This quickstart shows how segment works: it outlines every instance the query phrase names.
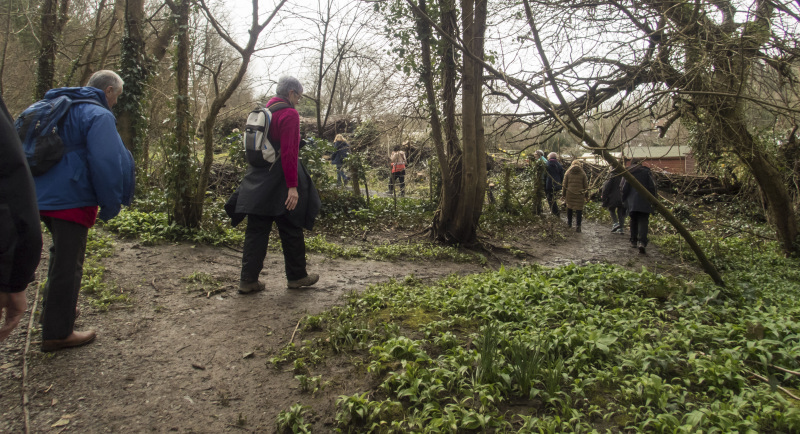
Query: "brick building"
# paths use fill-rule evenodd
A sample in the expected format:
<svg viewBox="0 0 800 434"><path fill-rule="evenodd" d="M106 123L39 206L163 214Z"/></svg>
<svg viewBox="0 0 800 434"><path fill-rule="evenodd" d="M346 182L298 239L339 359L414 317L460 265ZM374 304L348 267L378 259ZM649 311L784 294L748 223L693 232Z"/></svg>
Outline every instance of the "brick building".
<svg viewBox="0 0 800 434"><path fill-rule="evenodd" d="M624 148L622 152L626 160L635 159L643 159L646 166L653 168L659 168L666 172L680 174L696 174L696 162L688 146L632 146Z"/></svg>

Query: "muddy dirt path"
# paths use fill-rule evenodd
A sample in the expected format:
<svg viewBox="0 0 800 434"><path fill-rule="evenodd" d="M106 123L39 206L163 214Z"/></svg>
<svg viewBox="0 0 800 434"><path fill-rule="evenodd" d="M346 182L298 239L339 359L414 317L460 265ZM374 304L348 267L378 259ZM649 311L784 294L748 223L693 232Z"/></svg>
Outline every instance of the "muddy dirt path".
<svg viewBox="0 0 800 434"><path fill-rule="evenodd" d="M524 259L499 254L491 258L488 268L473 264L401 262L331 259L310 253L308 271L322 274L319 283L310 290L286 290L282 257L270 251L261 278L268 284L265 292L240 296L236 291L241 256L235 250L182 243L146 247L130 240L117 240L114 256L105 259L107 281L115 282L131 299L131 304L101 313L84 304L75 329L97 329L99 338L88 346L47 354L39 352L39 332L34 328L27 357L26 395L30 432L273 432L278 412L297 402L315 405L315 432L333 431L334 400L338 395L355 393L364 382L363 374L352 375L352 363L328 364L320 374L328 384L324 391L313 396L302 394L291 370L276 370L265 362L290 340L301 317L318 313L340 303L343 295L375 283L412 275L427 281L455 273L466 274L527 263L555 266L569 263L610 262L634 269L662 270L669 263L651 246L646 257L630 247L626 236L611 234L607 226L585 221L582 233L567 232L548 243L539 236L519 236L514 246L528 254ZM29 317L0 347L0 432L24 432L26 421L23 405L23 356ZM48 265L44 252L36 282L29 287L29 307L33 302L35 289ZM195 272L213 275L215 282L200 284L185 280Z"/></svg>

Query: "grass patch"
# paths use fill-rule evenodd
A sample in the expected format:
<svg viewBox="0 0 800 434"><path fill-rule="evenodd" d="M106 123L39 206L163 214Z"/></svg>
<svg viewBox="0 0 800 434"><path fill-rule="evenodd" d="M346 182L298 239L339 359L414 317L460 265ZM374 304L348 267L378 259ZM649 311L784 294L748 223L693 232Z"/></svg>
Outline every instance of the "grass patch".
<svg viewBox="0 0 800 434"><path fill-rule="evenodd" d="M123 293L117 285L104 281L105 268L101 263L102 258L109 257L113 254L114 246L111 237L107 236L92 228L88 233L87 245L83 268L83 276L81 282L81 291L88 296L89 303L99 311L106 311L113 303L129 303L129 296Z"/></svg>
<svg viewBox="0 0 800 434"><path fill-rule="evenodd" d="M359 258L370 259L380 261L396 261L400 260L413 261L447 260L460 263L477 263L486 265L487 261L484 256L476 253L461 251L458 247L448 246L443 246L432 243L409 242L405 243L387 243L364 249L357 247L344 247L336 243L328 241L325 235L319 234L312 237L306 238L306 249L310 252L320 253L333 258L344 258L348 259ZM270 248L280 252L280 244L277 237L271 238Z"/></svg>
<svg viewBox="0 0 800 434"><path fill-rule="evenodd" d="M192 292L199 292L208 297L224 291L221 283L218 278L208 273L198 271L180 278L185 282L187 282L187 291Z"/></svg>

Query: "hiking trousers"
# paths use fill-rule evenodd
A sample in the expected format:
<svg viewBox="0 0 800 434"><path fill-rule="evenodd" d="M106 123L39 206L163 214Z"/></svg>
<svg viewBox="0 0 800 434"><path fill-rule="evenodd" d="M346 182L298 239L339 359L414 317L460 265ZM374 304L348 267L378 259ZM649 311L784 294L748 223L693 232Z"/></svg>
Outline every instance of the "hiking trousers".
<svg viewBox="0 0 800 434"><path fill-rule="evenodd" d="M642 243L646 247L648 243L648 237L649 213L641 212L631 212L629 216L630 218L630 240L632 244Z"/></svg>
<svg viewBox="0 0 800 434"><path fill-rule="evenodd" d="M266 216L247 214L247 227L245 233L240 280L247 283L257 281L262 269L268 246L270 233L272 228L273 222L277 224L283 252L287 280L292 281L301 279L307 276L306 268L305 247L303 229L292 224L285 215L277 216Z"/></svg>
<svg viewBox="0 0 800 434"><path fill-rule="evenodd" d="M546 198L552 214L556 216L560 216L560 211L559 207L558 200L556 196L557 191L546 191Z"/></svg>
<svg viewBox="0 0 800 434"><path fill-rule="evenodd" d="M391 174L389 186L389 193L394 194L395 185L399 186L401 196L404 196L405 192L405 170L396 172L392 172Z"/></svg>
<svg viewBox="0 0 800 434"><path fill-rule="evenodd" d="M609 207L608 210L611 217L612 223L617 224L617 222L620 226L624 226L625 214L626 209L620 205L615 207Z"/></svg>
<svg viewBox="0 0 800 434"><path fill-rule="evenodd" d="M63 339L72 334L75 320L75 312L80 289L89 227L77 223L50 217L40 217L52 235L52 244L49 250L48 276L43 299L43 306L41 319L43 340L54 340Z"/></svg>
<svg viewBox="0 0 800 434"><path fill-rule="evenodd" d="M581 227L582 221L582 210L575 210L568 208L567 211L567 222L569 227L572 227L573 213L574 211L576 218L576 225L577 227Z"/></svg>

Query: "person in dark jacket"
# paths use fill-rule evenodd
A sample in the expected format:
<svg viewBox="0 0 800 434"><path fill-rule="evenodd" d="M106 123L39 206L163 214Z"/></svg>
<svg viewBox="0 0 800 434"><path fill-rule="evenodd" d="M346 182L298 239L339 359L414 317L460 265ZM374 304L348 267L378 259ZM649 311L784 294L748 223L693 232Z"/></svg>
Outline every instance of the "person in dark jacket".
<svg viewBox="0 0 800 434"><path fill-rule="evenodd" d="M308 274L306 269L305 246L303 228L311 230L321 205L320 198L307 171L299 159L300 138L299 115L295 107L302 97L303 87L295 77L281 77L278 82L275 96L267 103L267 107L280 103L287 103L289 107L274 111L267 137L275 147L280 149L280 160L265 168L249 165L238 191L234 213L247 216L247 228L245 233L239 289L242 294L265 290L265 284L258 280L266 255L270 233L273 223L277 224L283 251L288 288L295 289L313 285L319 280L319 274Z"/></svg>
<svg viewBox="0 0 800 434"><path fill-rule="evenodd" d="M560 211L556 195L562 188L564 173L564 167L557 161L558 156L555 152L551 152L548 156L548 161L545 175L545 192L547 200L553 215L560 216Z"/></svg>
<svg viewBox="0 0 800 434"><path fill-rule="evenodd" d="M52 169L34 178L41 219L52 235L48 273L41 319L42 327L42 351L52 351L86 344L95 339L96 334L93 330L82 332L73 329L77 314L76 309L81 282L88 232L98 218L108 220L116 216L123 206L131 203L134 187L134 162L131 154L125 147L116 129L116 119L111 109L123 91L123 80L111 70L101 70L92 75L86 87L58 88L45 93L45 100L67 95L73 99L93 99L100 105L85 103L73 105L65 117L63 127L58 132L64 144L65 152L63 157Z"/></svg>
<svg viewBox="0 0 800 434"><path fill-rule="evenodd" d="M637 191L623 178L621 182L622 199L626 206L628 214L630 218L630 237L631 247L638 248L640 254L646 254L647 239L649 220L649 216L653 211L652 206L648 200ZM656 196L657 192L657 188L650 169L642 164L639 160L633 159L629 168L630 173L635 177L637 181L643 185L647 191Z"/></svg>
<svg viewBox="0 0 800 434"><path fill-rule="evenodd" d="M349 144L341 134L337 134L335 138L334 145L335 150L331 157L331 164L335 164L337 172L337 184L344 186L349 179L343 168L345 159L349 154L350 149Z"/></svg>
<svg viewBox="0 0 800 434"><path fill-rule="evenodd" d="M610 173L609 177L604 183L601 190L601 194L602 206L608 210L610 214L612 222L611 233L623 233L624 223L626 212L622 199L622 195L620 187L620 183L622 179L619 172L615 169Z"/></svg>
<svg viewBox="0 0 800 434"><path fill-rule="evenodd" d="M33 179L27 164L21 143L3 99L0 94L0 316L5 318L0 327L0 342L6 339L19 323L27 308L25 288L33 280L35 271L40 261L42 238Z"/></svg>

